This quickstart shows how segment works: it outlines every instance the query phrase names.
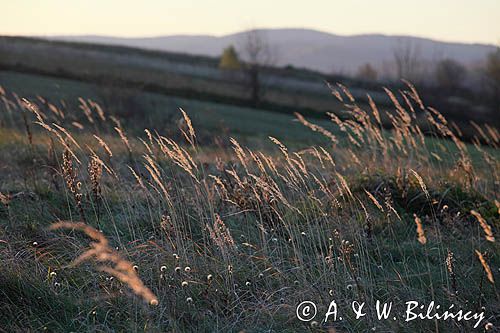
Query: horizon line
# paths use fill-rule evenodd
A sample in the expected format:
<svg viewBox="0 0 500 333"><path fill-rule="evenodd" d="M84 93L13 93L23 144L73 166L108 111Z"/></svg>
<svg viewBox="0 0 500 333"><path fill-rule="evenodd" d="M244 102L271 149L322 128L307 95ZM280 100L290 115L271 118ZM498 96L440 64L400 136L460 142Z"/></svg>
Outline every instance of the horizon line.
<svg viewBox="0 0 500 333"><path fill-rule="evenodd" d="M41 35L21 34L8 34L2 33L0 36L37 38L72 37L95 37L106 38L129 39L150 39L170 37L203 37L222 38L243 33L254 30L297 30L312 31L339 37L354 37L371 36L412 38L429 40L434 42L438 42L452 44L458 44L475 45L500 47L500 42L496 43L475 41L459 41L455 40L439 39L432 37L428 37L420 35L398 34L391 34L375 32L370 32L355 34L339 34L315 28L299 27L287 27L273 28L258 27L244 30L238 30L233 32L222 34L211 34L185 33L145 35L134 36L128 35L124 36L120 35L94 34L45 34Z"/></svg>

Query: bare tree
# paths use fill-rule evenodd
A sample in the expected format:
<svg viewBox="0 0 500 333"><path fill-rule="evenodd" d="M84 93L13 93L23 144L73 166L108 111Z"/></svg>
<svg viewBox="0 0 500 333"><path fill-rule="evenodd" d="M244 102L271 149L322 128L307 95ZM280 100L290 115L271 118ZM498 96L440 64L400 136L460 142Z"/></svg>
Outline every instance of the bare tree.
<svg viewBox="0 0 500 333"><path fill-rule="evenodd" d="M246 62L245 67L251 92L251 102L256 107L260 104L262 96L262 80L260 76L263 67L274 65L275 58L269 44L262 31L254 29L245 33L242 47L241 48L244 58Z"/></svg>
<svg viewBox="0 0 500 333"><path fill-rule="evenodd" d="M436 79L439 86L449 91L449 92L453 92L461 86L466 74L466 69L463 65L456 61L451 59L444 59L437 64L435 72Z"/></svg>
<svg viewBox="0 0 500 333"><path fill-rule="evenodd" d="M488 55L486 61L486 65L485 72L488 86L493 99L494 104L497 106L500 104L500 45L496 50Z"/></svg>
<svg viewBox="0 0 500 333"><path fill-rule="evenodd" d="M420 50L419 46L415 44L412 40L408 39L400 39L398 43L394 49L394 53L393 53L396 66L396 74L398 79L404 78L409 80L416 81L420 80L420 68L421 64L420 59Z"/></svg>

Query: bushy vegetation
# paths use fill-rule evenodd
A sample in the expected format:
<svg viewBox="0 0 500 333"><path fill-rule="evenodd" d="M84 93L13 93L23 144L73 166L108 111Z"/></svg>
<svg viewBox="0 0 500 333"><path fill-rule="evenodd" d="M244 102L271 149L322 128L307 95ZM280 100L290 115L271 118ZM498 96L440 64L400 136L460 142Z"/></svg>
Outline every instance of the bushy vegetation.
<svg viewBox="0 0 500 333"><path fill-rule="evenodd" d="M396 309L409 299L486 312L481 327L498 327L500 304L496 285L500 263L495 235L500 224L498 196L499 176L498 148L500 137L497 128L477 124L473 145L462 142L461 133L436 110L426 106L411 84L398 94L385 90L394 107L380 111L372 100L361 106L344 85L331 85L332 93L350 116L344 120L331 112L331 124L314 123L300 114L294 115L305 130L322 137L320 145L288 145L286 135L265 137L256 129L252 139L205 131L206 122L191 120L188 108L165 120L167 135L156 128L144 129L140 118L123 118L86 96L70 101L49 97L24 98L7 87L1 88L0 175L0 256L3 266L0 276L0 327L7 331L251 331L438 331L442 332L471 331L473 323L452 321L378 321L372 312L361 321L346 315L343 320L323 325L320 319L303 323L296 318L295 308L302 300L313 300L324 310L333 298L345 308L353 299L370 303L377 299L394 301ZM381 117L391 120L393 131L382 130ZM416 123L417 118L427 119L427 134ZM256 126L272 126L273 118L267 118ZM208 132L219 140L204 140ZM248 143L260 139L259 149Z"/></svg>

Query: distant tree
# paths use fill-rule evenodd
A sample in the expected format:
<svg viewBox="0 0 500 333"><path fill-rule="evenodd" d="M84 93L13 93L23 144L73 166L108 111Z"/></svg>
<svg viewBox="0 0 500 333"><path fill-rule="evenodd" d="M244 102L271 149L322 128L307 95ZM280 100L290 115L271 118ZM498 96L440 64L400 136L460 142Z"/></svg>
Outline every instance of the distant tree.
<svg viewBox="0 0 500 333"><path fill-rule="evenodd" d="M371 81L376 81L378 76L377 72L370 63L367 63L359 67L357 74L357 76L359 79Z"/></svg>
<svg viewBox="0 0 500 333"><path fill-rule="evenodd" d="M219 68L229 70L237 70L241 69L241 63L240 63L238 55L234 47L232 45L224 49L224 50L219 63Z"/></svg>
<svg viewBox="0 0 500 333"><path fill-rule="evenodd" d="M396 71L397 79L405 78L412 81L416 81L420 80L420 68L421 64L420 59L420 50L418 46L408 39L409 40L400 40L396 46L393 51L394 59L396 66Z"/></svg>
<svg viewBox="0 0 500 333"><path fill-rule="evenodd" d="M487 57L485 72L488 86L493 97L493 101L496 105L497 108L500 103L500 46L494 52L490 53Z"/></svg>
<svg viewBox="0 0 500 333"><path fill-rule="evenodd" d="M256 107L261 103L262 88L260 75L262 68L274 64L274 58L270 46L261 31L253 29L245 33L242 48L246 62L245 67L247 73L251 94L251 103Z"/></svg>
<svg viewBox="0 0 500 333"><path fill-rule="evenodd" d="M439 62L436 67L435 72L435 77L437 82L439 86L447 90L452 91L460 88L465 77L466 73L466 69L463 65L456 61L451 59L444 59Z"/></svg>

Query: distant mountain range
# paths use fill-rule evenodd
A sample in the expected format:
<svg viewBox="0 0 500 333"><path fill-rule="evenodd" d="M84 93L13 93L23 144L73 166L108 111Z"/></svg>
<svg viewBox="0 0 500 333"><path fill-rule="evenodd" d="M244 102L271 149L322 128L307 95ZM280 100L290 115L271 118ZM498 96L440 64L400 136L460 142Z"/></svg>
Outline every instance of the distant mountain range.
<svg viewBox="0 0 500 333"><path fill-rule="evenodd" d="M394 51L398 48L411 46L422 60L433 61L448 58L456 60L468 66L473 66L484 60L487 54L495 50L495 46L482 44L449 43L423 38L408 36L389 36L377 34L346 36L342 36L309 29L262 29L258 31L272 48L276 60L275 64L280 66L291 65L316 70L327 73L338 72L352 75L362 64L370 63L379 69L394 60ZM242 49L247 31L218 37L207 35L178 35L142 38L123 38L99 36L52 36L47 39L127 46L146 49L168 51L202 55L217 56L221 54L223 49L230 45L234 45L238 51Z"/></svg>

